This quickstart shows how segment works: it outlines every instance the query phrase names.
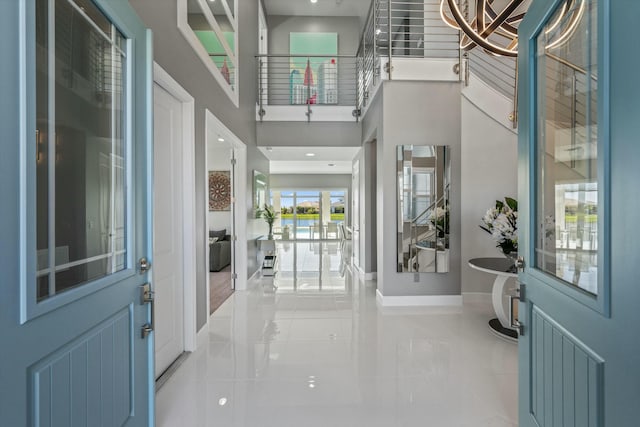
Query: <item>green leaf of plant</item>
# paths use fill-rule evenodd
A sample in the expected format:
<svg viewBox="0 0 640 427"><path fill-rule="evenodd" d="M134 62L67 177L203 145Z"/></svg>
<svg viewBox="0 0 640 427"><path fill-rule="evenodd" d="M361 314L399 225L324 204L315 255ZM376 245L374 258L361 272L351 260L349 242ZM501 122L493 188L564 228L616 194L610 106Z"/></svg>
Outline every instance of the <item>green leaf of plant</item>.
<svg viewBox="0 0 640 427"><path fill-rule="evenodd" d="M517 211L518 205L517 200L514 199L509 197L505 197L505 200L507 204L513 211Z"/></svg>

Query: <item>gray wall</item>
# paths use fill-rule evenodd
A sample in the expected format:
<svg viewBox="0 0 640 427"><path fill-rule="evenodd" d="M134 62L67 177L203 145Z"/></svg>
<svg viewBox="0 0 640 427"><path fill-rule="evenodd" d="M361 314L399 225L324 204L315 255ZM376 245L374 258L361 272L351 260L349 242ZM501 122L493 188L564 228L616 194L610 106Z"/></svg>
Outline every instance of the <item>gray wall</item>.
<svg viewBox="0 0 640 427"><path fill-rule="evenodd" d="M517 198L517 134L512 130L506 128L494 120L473 104L463 97L462 102L461 130L462 148L462 236L462 283L464 292L490 292L495 276L471 269L467 263L468 259L479 257L502 257L490 235L479 228L481 220L487 209L493 206L496 200L501 200L506 196Z"/></svg>
<svg viewBox="0 0 640 427"><path fill-rule="evenodd" d="M265 122L257 124L258 134L258 146L347 146L356 147L361 145L361 123L353 121L353 122ZM300 114L304 114L304 110L300 110Z"/></svg>
<svg viewBox="0 0 640 427"><path fill-rule="evenodd" d="M360 218L360 267L364 273L378 272L378 233L380 232L378 222L378 196L381 187L378 178L378 162L381 155L383 131L384 124L382 114L383 98L384 94L382 88L376 92L362 121L363 148L359 154L361 179L360 188L361 213Z"/></svg>
<svg viewBox="0 0 640 427"><path fill-rule="evenodd" d="M274 54L289 54L289 34L292 32L334 32L338 34L338 54L343 55L355 55L359 46L360 28L359 17L345 17L287 16L271 15L267 17L269 32L269 39L268 41L269 53Z"/></svg>
<svg viewBox="0 0 640 427"><path fill-rule="evenodd" d="M247 195L248 217L246 221L249 231L256 219L251 218L252 206L251 193L252 174L253 168L268 172L269 166L267 159L256 149L255 96L257 89L257 77L254 57L258 51L258 1L238 1L239 33L238 39L239 59L238 91L240 99L239 108L235 107L177 27L177 6L175 1L139 0L130 0L131 4L144 22L154 32L154 51L155 61L161 66L195 98L195 156L196 160L195 175L196 188L197 276L197 326L199 330L206 322L206 276L207 272L205 216L207 212L206 200L205 175L208 167L204 164L205 154L205 109L208 109L247 145ZM257 258L257 248L250 232L248 243L249 253L248 275L251 276L258 269Z"/></svg>
<svg viewBox="0 0 640 427"><path fill-rule="evenodd" d="M461 263L461 162L461 136L460 132L461 96L459 83L439 82L404 82L388 81L383 83L383 107L384 127L381 138L377 142L377 150L378 216L377 220L378 240L378 289L385 296L428 295L459 295L461 291L460 267ZM450 272L446 273L420 273L416 282L416 274L396 272L396 186L396 146L409 144L422 145L449 145L451 150L451 198Z"/></svg>

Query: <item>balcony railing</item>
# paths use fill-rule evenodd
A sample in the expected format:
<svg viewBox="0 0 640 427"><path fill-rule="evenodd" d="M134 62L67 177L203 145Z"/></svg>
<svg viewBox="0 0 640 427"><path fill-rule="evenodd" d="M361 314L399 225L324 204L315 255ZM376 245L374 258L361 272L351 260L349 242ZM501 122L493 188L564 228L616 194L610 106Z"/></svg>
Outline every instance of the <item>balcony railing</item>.
<svg viewBox="0 0 640 427"><path fill-rule="evenodd" d="M289 106L294 108L294 114L305 114L308 121L312 121L314 110L318 112L318 107L330 106L350 107L346 111L350 116L356 103L357 96L356 71L357 65L356 56L340 55L260 55L256 57L258 62L258 113L261 120L268 113L267 106Z"/></svg>
<svg viewBox="0 0 640 427"><path fill-rule="evenodd" d="M362 111L367 105L381 79L394 79L394 58L404 61L412 59L454 60L458 76L462 59L459 47L460 37L459 32L445 24L441 18L439 10L440 4L439 0L374 0L371 5L362 34L358 54L358 96L357 111ZM408 79L404 73L399 78ZM430 76L424 75L423 79L428 80Z"/></svg>

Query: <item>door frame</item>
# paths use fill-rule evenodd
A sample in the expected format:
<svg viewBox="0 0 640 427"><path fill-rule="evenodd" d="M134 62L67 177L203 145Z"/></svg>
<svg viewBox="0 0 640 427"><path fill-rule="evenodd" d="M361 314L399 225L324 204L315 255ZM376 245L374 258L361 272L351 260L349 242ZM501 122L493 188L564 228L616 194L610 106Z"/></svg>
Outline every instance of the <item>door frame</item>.
<svg viewBox="0 0 640 427"><path fill-rule="evenodd" d="M154 60L153 69L154 74L153 81L182 103L182 140L184 141L182 154L183 204L183 282L184 304L183 310L184 320L184 351L195 351L197 346L196 315L196 230L195 177L192 172L195 168L195 102L193 97Z"/></svg>
<svg viewBox="0 0 640 427"><path fill-rule="evenodd" d="M215 135L222 135L234 152L236 162L235 167L235 175L233 180L234 186L232 192L235 198L232 209L233 218L231 224L234 228L230 234L237 237L233 242L234 246L232 264L232 273L237 274L234 290L247 290L248 248L247 229L238 224L248 224L247 195L247 178L248 174L247 159L247 146L208 109L205 109L205 140L204 171L203 178L205 183L204 187L205 207L208 207L208 150L209 144L214 142L210 139ZM206 266L205 270L206 276L206 302L207 326L210 318L210 280L208 264L209 260L209 245L205 244ZM208 208L205 214L205 230L210 230Z"/></svg>

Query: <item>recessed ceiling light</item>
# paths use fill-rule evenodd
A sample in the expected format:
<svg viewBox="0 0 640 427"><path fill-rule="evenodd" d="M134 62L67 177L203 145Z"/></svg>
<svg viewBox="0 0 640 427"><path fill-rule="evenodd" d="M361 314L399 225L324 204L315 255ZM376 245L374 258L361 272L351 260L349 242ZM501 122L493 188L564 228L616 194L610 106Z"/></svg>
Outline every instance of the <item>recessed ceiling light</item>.
<svg viewBox="0 0 640 427"><path fill-rule="evenodd" d="M306 153L306 156L311 157L315 156L315 153Z"/></svg>
<svg viewBox="0 0 640 427"><path fill-rule="evenodd" d="M310 0L310 2L315 4L315 2L316 4L318 0Z"/></svg>
<svg viewBox="0 0 640 427"><path fill-rule="evenodd" d="M220 137L218 137L218 141L220 142L224 142L225 141L224 138Z"/></svg>

